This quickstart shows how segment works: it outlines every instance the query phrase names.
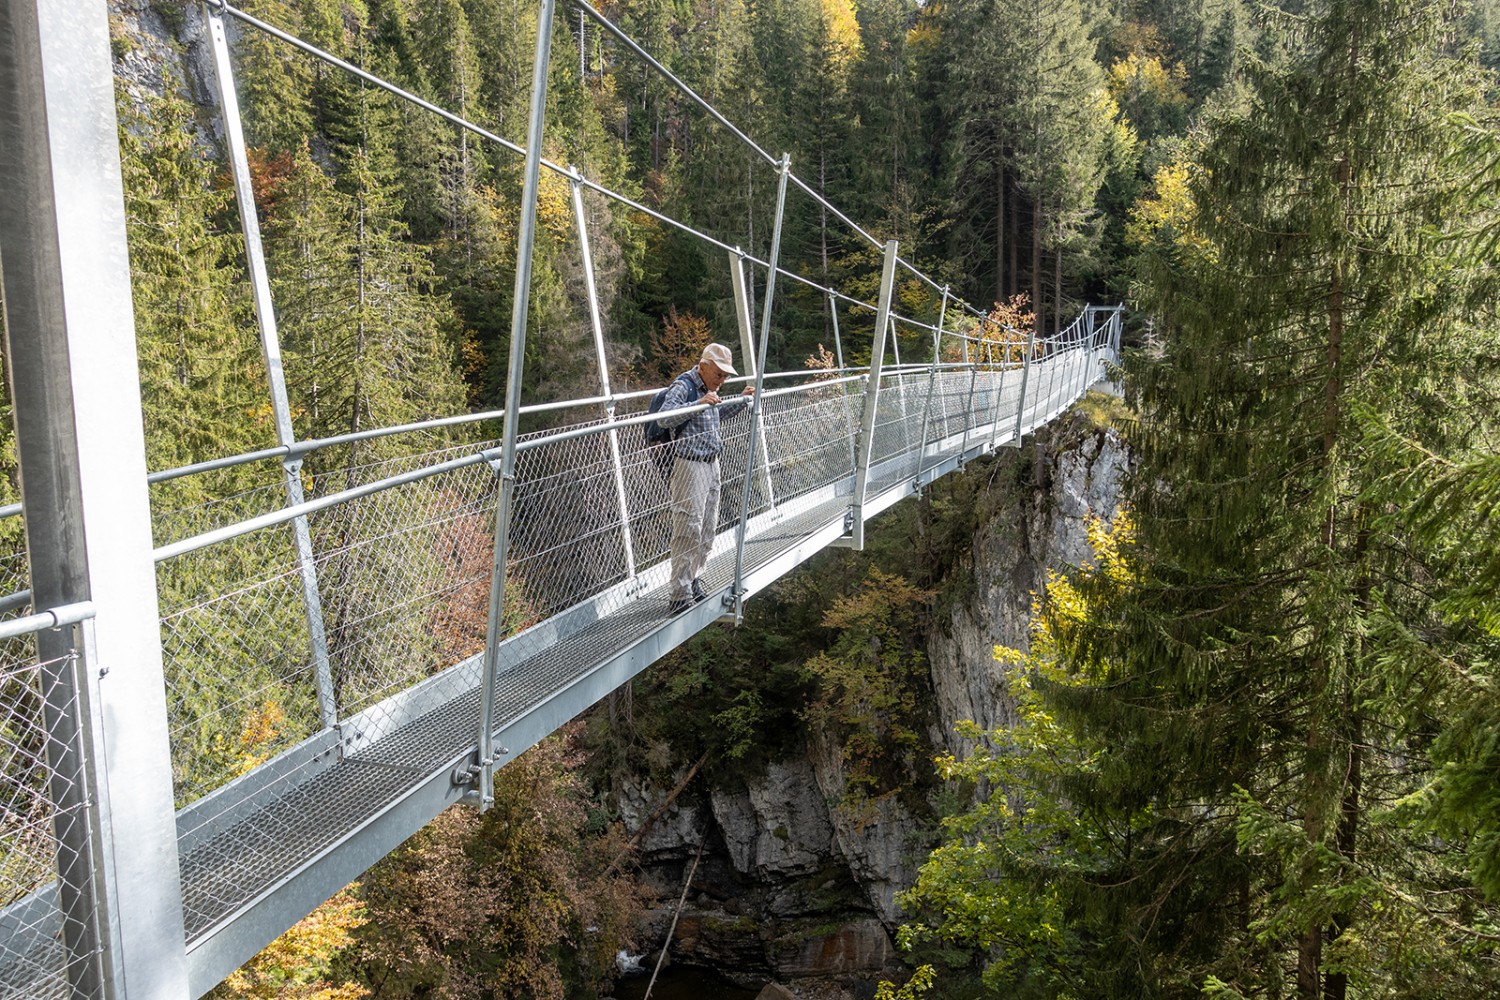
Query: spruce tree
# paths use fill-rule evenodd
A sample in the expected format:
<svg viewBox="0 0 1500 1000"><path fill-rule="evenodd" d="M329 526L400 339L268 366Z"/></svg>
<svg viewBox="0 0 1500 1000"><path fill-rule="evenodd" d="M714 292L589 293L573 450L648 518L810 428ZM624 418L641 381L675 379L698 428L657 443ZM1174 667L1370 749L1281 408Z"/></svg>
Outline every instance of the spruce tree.
<svg viewBox="0 0 1500 1000"><path fill-rule="evenodd" d="M1193 970L1244 994L1292 987L1299 996L1337 998L1378 989L1420 994L1424 976L1441 977L1456 996L1488 993L1483 966L1467 951L1477 939L1464 927L1413 936L1411 915L1455 890L1452 864L1387 810L1414 787L1410 760L1424 742L1422 714L1379 697L1385 660L1370 631L1379 610L1416 621L1431 612L1404 581L1424 572L1380 525L1364 493L1369 474L1354 414L1363 408L1448 440L1465 425L1437 401L1444 380L1474 377L1473 311L1453 289L1463 277L1434 246L1430 235L1465 217L1461 178L1447 157L1455 134L1445 116L1478 105L1483 95L1467 65L1441 56L1438 5L1402 0L1330 0L1285 23L1293 53L1286 65L1253 67L1251 106L1212 121L1195 189L1197 250L1157 257L1143 287L1148 305L1163 322L1167 356L1141 367L1141 467L1130 491L1140 514L1142 584L1111 607L1111 629L1080 638L1077 655L1114 657L1103 689L1058 699L1075 724L1121 740L1103 774L1069 789L1081 808L1149 803L1158 820L1140 841L1153 867L1154 891L1135 896L1130 913L1172 913L1203 962Z"/></svg>
<svg viewBox="0 0 1500 1000"><path fill-rule="evenodd" d="M1134 361L1141 415L1132 437L1139 464L1127 489L1139 533L1103 571L1082 572L1075 591L1088 613L1055 603L1044 612L1054 641L1029 679L1058 738L1024 763L1030 803L1048 798L1008 857L986 859L999 887L1031 886L1036 912L994 910L990 890L935 869L920 899L944 915L931 926L959 940L968 920L1006 912L1015 920L985 941L1009 955L1008 981L1061 995L1112 996L1486 997L1494 993L1494 909L1460 843L1435 837L1420 807L1435 752L1463 761L1464 788L1488 758L1459 750L1493 731L1472 723L1444 744L1456 700L1429 682L1443 657L1462 654L1433 582L1435 565L1392 514L1365 427L1393 425L1441 450L1468 447L1478 421L1465 412L1478 385L1493 393L1492 337L1477 335L1493 300L1469 295L1475 268L1451 255L1440 238L1493 211L1467 188L1450 113L1482 108L1483 90L1468 64L1443 54L1440 8L1411 0L1328 0L1283 23L1292 52L1284 64L1253 66L1249 106L1217 115L1194 165L1192 220L1156 231L1166 242L1148 255L1140 291L1156 322L1162 353ZM995 823L963 830L958 842L977 850L997 834ZM1421 678L1413 635L1432 643Z"/></svg>

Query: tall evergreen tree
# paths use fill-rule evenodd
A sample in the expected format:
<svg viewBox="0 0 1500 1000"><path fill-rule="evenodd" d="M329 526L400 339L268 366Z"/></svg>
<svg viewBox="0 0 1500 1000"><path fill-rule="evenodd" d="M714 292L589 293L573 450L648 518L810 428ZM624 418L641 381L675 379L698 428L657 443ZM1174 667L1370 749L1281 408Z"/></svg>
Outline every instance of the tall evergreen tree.
<svg viewBox="0 0 1500 1000"><path fill-rule="evenodd" d="M1045 947L1018 976L1041 970L1059 976L1074 996L1285 996L1342 1000L1347 996L1492 996L1495 908L1466 875L1463 851L1412 822L1408 797L1421 791L1443 703L1400 684L1393 623L1420 634L1441 625L1426 563L1375 506L1362 414L1405 428L1439 446L1463 446L1476 424L1464 416L1466 386L1493 382L1479 328L1488 309L1463 293L1473 271L1454 262L1433 235L1460 227L1476 209L1451 151L1456 132L1447 115L1484 104L1471 67L1442 55L1439 6L1410 0L1326 0L1287 25L1295 56L1283 66L1256 65L1250 106L1213 120L1196 175L1192 230L1152 257L1142 289L1163 337L1163 357L1140 360L1139 467L1130 485L1140 535L1122 551L1128 574L1084 574L1085 617L1054 609L1055 655L1077 672L1070 681L1036 678L1048 719L1076 751L1039 784L1068 810L1038 817L1052 832L999 866L1000 884L1026 884L1050 904L998 938L1008 948ZM923 897L958 918L986 914L984 887L944 900L940 879ZM1070 929L1065 940L1043 936L1061 920Z"/></svg>

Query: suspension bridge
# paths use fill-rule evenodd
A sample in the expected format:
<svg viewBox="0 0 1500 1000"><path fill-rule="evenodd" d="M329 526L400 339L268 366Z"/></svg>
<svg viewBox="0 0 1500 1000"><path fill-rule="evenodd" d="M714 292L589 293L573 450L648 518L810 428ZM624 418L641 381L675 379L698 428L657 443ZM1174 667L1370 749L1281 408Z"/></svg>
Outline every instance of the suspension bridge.
<svg viewBox="0 0 1500 1000"><path fill-rule="evenodd" d="M105 3L17 0L0 11L0 251L22 502L0 512L14 546L0 557L0 851L0 997L198 997L454 802L489 805L494 771L714 622L739 622L747 599L828 546L862 547L868 520L931 482L1051 421L1103 377L1120 350L1120 309L1089 307L1051 336L999 330L846 217L586 3L574 6L740 138L776 173L775 229L764 261L540 156L554 0L541 1L527 144L513 143L225 3L204 9L279 443L264 450L148 473L145 460ZM231 43L237 32L260 32L525 158L506 409L306 441L295 438L236 94ZM669 497L641 433L652 389L620 393L611 387L581 194L591 190L721 250L734 289L742 381L758 390L751 417L727 424L718 540L703 578L709 597L677 615L668 612ZM598 393L588 398L522 403L521 392L538 176L552 170L569 182L598 366ZM789 187L816 200L883 254L878 300L868 303L780 266L781 221ZM826 295L835 324L835 368L766 372L775 289L791 281ZM901 315L893 304L898 272L925 282L942 302L935 324ZM310 475L304 463L380 439L395 456ZM921 333L925 358L901 360L897 330ZM857 331L836 328L841 304L873 317ZM762 288L758 329L751 299Z"/></svg>

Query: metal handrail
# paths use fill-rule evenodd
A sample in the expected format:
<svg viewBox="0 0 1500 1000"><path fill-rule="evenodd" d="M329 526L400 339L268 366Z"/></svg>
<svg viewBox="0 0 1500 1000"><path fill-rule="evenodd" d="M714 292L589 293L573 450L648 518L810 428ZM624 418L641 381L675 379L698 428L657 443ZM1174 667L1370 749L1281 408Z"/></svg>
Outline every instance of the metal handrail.
<svg viewBox="0 0 1500 1000"><path fill-rule="evenodd" d="M0 640L10 639L42 631L71 625L96 616L98 610L92 601L85 601L60 606L27 616L0 623Z"/></svg>

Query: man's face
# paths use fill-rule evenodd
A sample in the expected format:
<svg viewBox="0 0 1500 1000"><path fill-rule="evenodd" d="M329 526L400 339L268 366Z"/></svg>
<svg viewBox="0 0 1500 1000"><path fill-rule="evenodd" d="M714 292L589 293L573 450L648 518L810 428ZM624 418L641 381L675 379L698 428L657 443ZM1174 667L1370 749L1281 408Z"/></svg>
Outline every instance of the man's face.
<svg viewBox="0 0 1500 1000"><path fill-rule="evenodd" d="M699 364L699 372L708 390L716 392L722 385L728 376L717 367L713 362L706 360L701 360Z"/></svg>

